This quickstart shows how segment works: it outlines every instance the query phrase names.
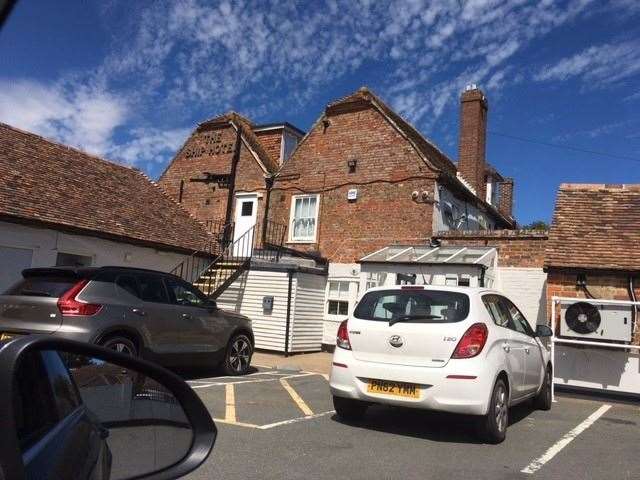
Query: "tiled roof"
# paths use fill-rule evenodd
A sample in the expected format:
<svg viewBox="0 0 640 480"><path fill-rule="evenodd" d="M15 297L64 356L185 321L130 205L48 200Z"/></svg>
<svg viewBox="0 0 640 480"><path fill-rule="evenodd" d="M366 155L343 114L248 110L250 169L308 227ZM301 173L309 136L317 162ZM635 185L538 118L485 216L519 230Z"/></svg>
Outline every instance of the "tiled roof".
<svg viewBox="0 0 640 480"><path fill-rule="evenodd" d="M0 219L51 226L86 234L170 250L189 251L203 249L209 237L204 226L171 199L154 183L138 170L113 163L72 148L52 142L34 134L0 123Z"/></svg>
<svg viewBox="0 0 640 480"><path fill-rule="evenodd" d="M256 154L269 173L273 174L279 169L279 158L273 158L267 152L253 131L255 125L247 118L235 112L232 111L213 118L199 124L199 127L221 125L225 125L232 121L237 126L242 126L243 136L245 140Z"/></svg>
<svg viewBox="0 0 640 480"><path fill-rule="evenodd" d="M545 257L545 266L550 267L634 271L640 271L640 184L630 185L577 184L562 184L558 193L555 210Z"/></svg>

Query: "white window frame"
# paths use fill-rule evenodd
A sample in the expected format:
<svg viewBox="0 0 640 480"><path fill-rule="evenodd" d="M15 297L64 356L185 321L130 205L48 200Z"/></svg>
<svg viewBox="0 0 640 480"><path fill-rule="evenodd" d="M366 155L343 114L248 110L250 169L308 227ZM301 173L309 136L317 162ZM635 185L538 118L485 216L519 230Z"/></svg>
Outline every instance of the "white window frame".
<svg viewBox="0 0 640 480"><path fill-rule="evenodd" d="M357 294L358 282L351 278L332 278L327 280L325 300L325 306L324 310L325 318L332 320L341 320L350 315L355 304L355 297ZM329 313L329 301L347 302L347 314L333 314ZM346 297L331 297L331 282L342 283L347 283Z"/></svg>
<svg viewBox="0 0 640 480"><path fill-rule="evenodd" d="M311 244L316 242L319 224L319 216L320 194L305 194L303 195L293 195L291 198L290 212L289 227L289 234L288 243L307 243ZM294 237L294 228L295 204L298 199L303 199L306 198L316 198L316 206L314 215L315 217L315 225L313 235L312 237L298 238Z"/></svg>

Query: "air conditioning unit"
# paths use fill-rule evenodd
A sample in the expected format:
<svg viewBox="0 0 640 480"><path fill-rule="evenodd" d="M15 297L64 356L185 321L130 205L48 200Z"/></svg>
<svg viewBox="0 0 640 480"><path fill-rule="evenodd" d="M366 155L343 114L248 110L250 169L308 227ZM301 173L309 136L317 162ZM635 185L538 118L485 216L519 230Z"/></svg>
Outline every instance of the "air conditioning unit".
<svg viewBox="0 0 640 480"><path fill-rule="evenodd" d="M571 304L563 304L561 308L561 318L560 335L564 337L574 337L583 339L609 341L617 341L630 342L632 337L632 308L627 306L603 304L599 305L582 301Z"/></svg>

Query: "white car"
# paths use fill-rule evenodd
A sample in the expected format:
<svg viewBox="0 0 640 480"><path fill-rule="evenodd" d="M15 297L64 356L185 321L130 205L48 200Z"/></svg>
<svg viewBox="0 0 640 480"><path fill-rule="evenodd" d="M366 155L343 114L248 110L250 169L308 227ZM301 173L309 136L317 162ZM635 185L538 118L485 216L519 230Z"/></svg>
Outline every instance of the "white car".
<svg viewBox="0 0 640 480"><path fill-rule="evenodd" d="M551 328L540 324L534 332L518 308L501 293L483 288L419 286L406 286L372 288L364 294L351 317L339 326L330 379L330 387L337 416L354 421L362 417L370 404L384 404L475 415L479 417L480 432L486 441L496 444L504 440L509 419L508 408L527 399L534 399L537 407L544 410L551 409L552 366L549 353L539 338L552 335Z"/></svg>

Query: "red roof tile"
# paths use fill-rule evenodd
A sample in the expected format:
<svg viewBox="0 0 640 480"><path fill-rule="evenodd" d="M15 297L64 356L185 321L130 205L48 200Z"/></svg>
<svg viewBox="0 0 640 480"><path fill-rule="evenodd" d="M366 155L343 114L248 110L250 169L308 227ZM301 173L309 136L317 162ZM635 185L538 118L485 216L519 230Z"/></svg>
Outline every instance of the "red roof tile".
<svg viewBox="0 0 640 480"><path fill-rule="evenodd" d="M562 184L558 193L555 210L546 251L545 266L549 267L633 271L640 271L640 184L631 185L579 184Z"/></svg>
<svg viewBox="0 0 640 480"><path fill-rule="evenodd" d="M0 123L0 220L36 223L106 238L172 250L191 251L203 248L209 236L204 226L171 199L154 183L138 170L113 163L72 148L52 142L34 134Z"/></svg>

